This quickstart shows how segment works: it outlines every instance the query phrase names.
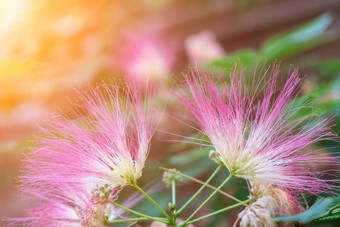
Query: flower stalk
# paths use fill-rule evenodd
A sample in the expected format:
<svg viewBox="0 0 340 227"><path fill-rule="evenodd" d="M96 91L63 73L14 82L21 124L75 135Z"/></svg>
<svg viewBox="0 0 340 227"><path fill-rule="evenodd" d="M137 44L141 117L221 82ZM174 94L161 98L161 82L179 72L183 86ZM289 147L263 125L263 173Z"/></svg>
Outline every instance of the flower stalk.
<svg viewBox="0 0 340 227"><path fill-rule="evenodd" d="M122 209L131 213L139 216L144 218L148 220L152 220L160 222L165 224L169 224L168 220L166 220L162 218L152 217L136 211L130 209L119 204L115 202L112 202L112 204Z"/></svg>
<svg viewBox="0 0 340 227"><path fill-rule="evenodd" d="M175 180L172 180L171 188L172 190L172 204L176 206L176 184Z"/></svg>
<svg viewBox="0 0 340 227"><path fill-rule="evenodd" d="M194 223L202 220L213 216L221 213L235 208L241 206L245 204L247 204L255 199L256 198L252 198L241 202L241 203L234 204L230 206L226 207L211 213L195 219L188 222L187 221L187 225L192 224Z"/></svg>
<svg viewBox="0 0 340 227"><path fill-rule="evenodd" d="M233 175L231 173L219 186L203 203L191 214L181 226L186 226L189 221L205 206L218 191L219 190L231 179L232 179Z"/></svg>
<svg viewBox="0 0 340 227"><path fill-rule="evenodd" d="M185 204L176 212L177 216L197 197L202 191L205 187L209 188L213 190L216 190L223 195L239 203L243 203L242 201L231 195L223 191L219 190L217 190L217 188L209 184L212 179L213 179L223 166L219 165L216 169L212 174L207 180L206 182L201 181L197 179L182 173L178 171L175 171L171 169L167 169L163 167L159 168L165 171L173 173L178 175L189 180L191 180L202 185L202 186ZM247 206L246 202L242 205Z"/></svg>
<svg viewBox="0 0 340 227"><path fill-rule="evenodd" d="M112 221L106 220L106 223L109 224L121 223L128 222L135 222L149 220L149 218L141 217L139 218L131 218L127 219L113 220Z"/></svg>
<svg viewBox="0 0 340 227"><path fill-rule="evenodd" d="M176 181L173 179L171 182L172 199L172 203L170 207L170 211L172 212L172 221L173 227L176 227L176 217L177 219L176 212Z"/></svg>
<svg viewBox="0 0 340 227"><path fill-rule="evenodd" d="M172 218L164 211L165 210L161 208L158 203L151 198L147 193L136 184L135 183L131 185L134 187L140 192L151 202L164 214L164 216L170 220L172 220Z"/></svg>

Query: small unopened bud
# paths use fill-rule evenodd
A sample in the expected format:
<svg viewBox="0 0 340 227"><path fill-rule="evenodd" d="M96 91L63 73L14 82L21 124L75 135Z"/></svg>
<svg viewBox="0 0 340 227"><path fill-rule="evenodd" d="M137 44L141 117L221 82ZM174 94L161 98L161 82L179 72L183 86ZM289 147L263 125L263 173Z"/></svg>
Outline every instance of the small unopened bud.
<svg viewBox="0 0 340 227"><path fill-rule="evenodd" d="M219 153L213 150L211 150L209 154L210 159L211 159L219 165L222 165L223 164L221 160L220 161Z"/></svg>
<svg viewBox="0 0 340 227"><path fill-rule="evenodd" d="M112 190L113 190L113 186L108 186L105 191L106 194L111 194Z"/></svg>
<svg viewBox="0 0 340 227"><path fill-rule="evenodd" d="M101 193L100 194L99 198L103 200L104 199L106 198L105 194Z"/></svg>
<svg viewBox="0 0 340 227"><path fill-rule="evenodd" d="M169 210L172 214L176 209L176 204L170 203L169 201L168 206Z"/></svg>
<svg viewBox="0 0 340 227"><path fill-rule="evenodd" d="M173 180L177 185L177 183L182 181L181 175L180 177L178 174L171 172L169 172L165 171L163 175L162 181L166 184L167 187L169 187L172 183ZM178 170L174 169L170 169L175 172Z"/></svg>
<svg viewBox="0 0 340 227"><path fill-rule="evenodd" d="M255 226L262 226L275 227L276 225L273 219L277 214L276 212L280 209L279 208L277 202L273 197L269 196L264 196L255 202L251 204L242 211L240 212L238 216L240 219L240 226L242 227Z"/></svg>

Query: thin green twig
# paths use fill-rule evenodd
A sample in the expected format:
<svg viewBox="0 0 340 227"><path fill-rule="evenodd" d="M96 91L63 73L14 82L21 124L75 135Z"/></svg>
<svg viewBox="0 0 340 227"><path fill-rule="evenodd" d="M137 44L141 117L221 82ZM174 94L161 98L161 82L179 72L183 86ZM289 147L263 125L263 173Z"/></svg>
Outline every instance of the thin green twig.
<svg viewBox="0 0 340 227"><path fill-rule="evenodd" d="M210 200L218 191L219 190L234 176L231 173L219 186L203 203L191 214L181 226L186 226L189 221L204 207L202 206L205 206Z"/></svg>
<svg viewBox="0 0 340 227"><path fill-rule="evenodd" d="M150 219L141 217L139 218L134 218L126 219L112 220L113 221L106 220L106 223L111 224L119 223L130 222L134 222L148 220Z"/></svg>
<svg viewBox="0 0 340 227"><path fill-rule="evenodd" d="M136 184L132 184L132 186L133 186L139 191L150 201L162 212L165 216L166 217L170 220L172 220L172 218L159 206L157 202L156 202L143 190Z"/></svg>
<svg viewBox="0 0 340 227"><path fill-rule="evenodd" d="M248 203L255 199L253 198L246 200L241 203L234 204L232 205L221 209L206 215L198 218L191 221L187 222L188 225L210 217L218 214L229 210L240 206L244 204L242 203Z"/></svg>
<svg viewBox="0 0 340 227"><path fill-rule="evenodd" d="M115 202L112 202L112 204L122 209L131 213L147 219L150 220L152 220L160 222L167 224L169 223L168 220L166 220L156 217L152 217L141 213L130 209L119 204Z"/></svg>
<svg viewBox="0 0 340 227"><path fill-rule="evenodd" d="M171 181L172 195L172 205L173 203L176 207L176 181L174 180Z"/></svg>
<svg viewBox="0 0 340 227"><path fill-rule="evenodd" d="M177 216L193 201L202 191L215 176L220 170L222 167L223 166L219 165L209 178L207 180L204 184L204 182L202 182L203 184L199 190L182 206L178 211L177 209L176 216ZM176 171L162 167L159 168L165 171L173 173L193 181L197 182L196 179L181 173L178 171Z"/></svg>
<svg viewBox="0 0 340 227"><path fill-rule="evenodd" d="M204 182L202 181L187 175L182 173L178 171L173 171L175 170L168 169L161 167L164 171L170 172L178 175L193 181L197 183L202 184L202 186L187 202L181 209L179 209L177 213L180 213L196 196L206 187L207 187L213 190L217 190L217 188L209 184L208 184L212 179L218 172L221 168L223 166L219 166L209 178L206 182ZM221 190L218 190L218 192L227 197L239 203L242 203L242 201L231 195ZM248 206L247 204L243 204L243 205Z"/></svg>

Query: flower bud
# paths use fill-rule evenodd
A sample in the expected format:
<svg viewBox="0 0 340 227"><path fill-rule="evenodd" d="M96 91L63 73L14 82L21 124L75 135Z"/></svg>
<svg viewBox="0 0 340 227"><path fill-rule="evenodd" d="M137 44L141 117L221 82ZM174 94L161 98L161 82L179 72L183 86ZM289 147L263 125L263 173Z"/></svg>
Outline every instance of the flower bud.
<svg viewBox="0 0 340 227"><path fill-rule="evenodd" d="M270 196L264 196L248 206L243 211L239 213L240 223L240 227L256 226L263 227L275 227L276 225L274 220L272 219L275 217L277 208L277 202L275 199Z"/></svg>
<svg viewBox="0 0 340 227"><path fill-rule="evenodd" d="M169 202L168 205L169 210L172 214L176 209L176 204L172 203Z"/></svg>
<svg viewBox="0 0 340 227"><path fill-rule="evenodd" d="M166 184L167 188L168 187L172 184L172 181L175 181L176 184L182 181L181 175L180 177L178 174L171 172L169 172L165 171L163 175L162 181ZM172 171L177 172L177 170L175 169L171 169Z"/></svg>
<svg viewBox="0 0 340 227"><path fill-rule="evenodd" d="M210 159L211 159L219 165L223 165L223 163L220 159L219 157L219 153L213 150L211 150L209 154Z"/></svg>

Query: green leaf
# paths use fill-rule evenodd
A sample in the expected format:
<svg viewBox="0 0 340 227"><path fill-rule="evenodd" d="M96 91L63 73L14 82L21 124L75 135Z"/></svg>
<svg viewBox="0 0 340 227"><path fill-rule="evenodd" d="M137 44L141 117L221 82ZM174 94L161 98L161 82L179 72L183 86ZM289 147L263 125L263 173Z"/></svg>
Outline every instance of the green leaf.
<svg viewBox="0 0 340 227"><path fill-rule="evenodd" d="M258 51L251 49L242 49L225 56L217 60L208 63L204 66L209 70L212 69L217 71L222 70L234 68L235 63L241 63L249 68L254 68L256 64L265 61L272 62L277 59L288 57L316 47L335 39L337 35L332 35L325 33L332 21L332 15L326 13L313 20L297 27L292 30L273 37L264 42L260 50ZM334 63L333 66L337 66Z"/></svg>
<svg viewBox="0 0 340 227"><path fill-rule="evenodd" d="M337 214L332 214L318 219L315 221L327 221L331 220L340 219L340 213L335 213Z"/></svg>
<svg viewBox="0 0 340 227"><path fill-rule="evenodd" d="M328 95L335 87L340 86L340 80L336 80L329 83L325 83L318 86L313 90L303 96L296 98L292 104L292 109L303 107L292 116L291 120L299 118L308 115L312 114L316 115L321 115L327 112L336 112L336 109L340 107L340 100L334 100L324 99L324 97Z"/></svg>
<svg viewBox="0 0 340 227"><path fill-rule="evenodd" d="M261 50L262 56L269 59L280 58L288 57L302 52L303 51L310 49L328 42L333 38L329 34L325 34L326 29L328 28L332 21L332 17L329 13L325 13L312 21L302 25L295 29L291 31L281 34L270 39L265 42L262 46Z"/></svg>
<svg viewBox="0 0 340 227"><path fill-rule="evenodd" d="M303 224L316 220L320 220L321 218L325 218L334 214L333 212L334 208L339 206L340 202L340 197L332 197L321 199L320 199L315 202L309 209L299 214L291 216L284 216L276 217L274 220L277 222L298 222Z"/></svg>

